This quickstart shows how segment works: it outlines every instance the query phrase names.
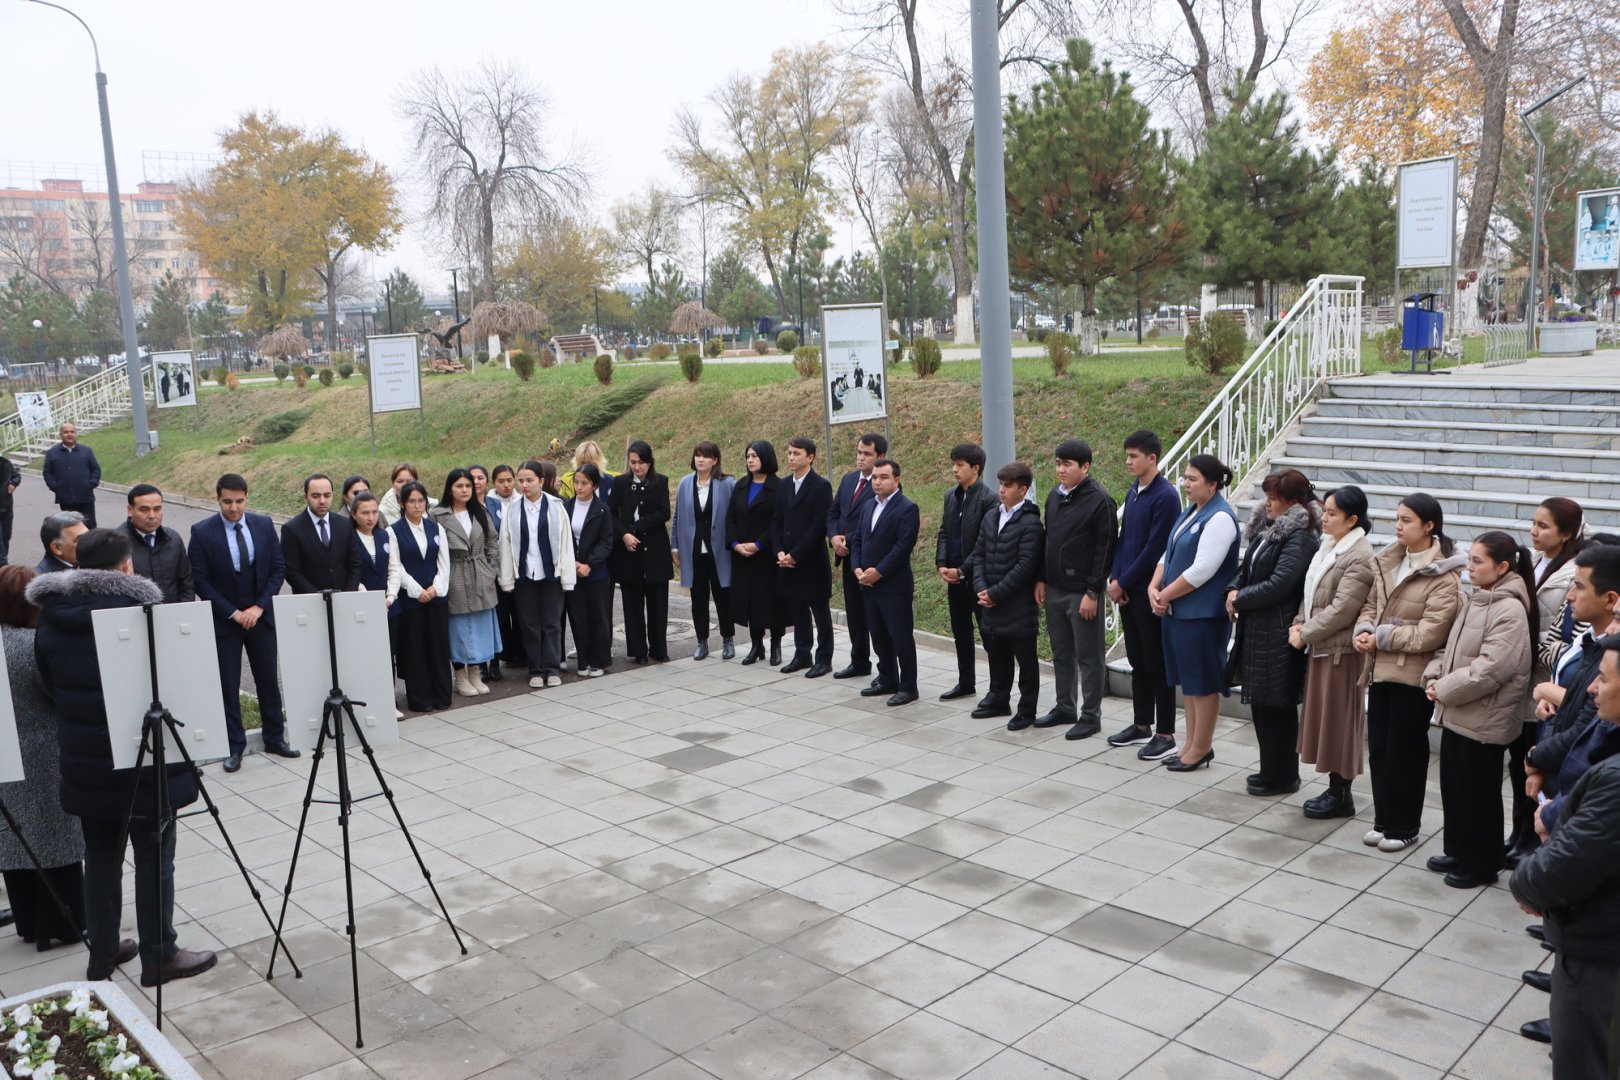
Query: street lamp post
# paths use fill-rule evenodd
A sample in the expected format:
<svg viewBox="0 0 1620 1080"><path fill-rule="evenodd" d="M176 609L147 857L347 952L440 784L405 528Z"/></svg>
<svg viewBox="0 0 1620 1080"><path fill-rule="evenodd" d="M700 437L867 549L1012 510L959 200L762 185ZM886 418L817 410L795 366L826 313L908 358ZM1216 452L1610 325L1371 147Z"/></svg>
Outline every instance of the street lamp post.
<svg viewBox="0 0 1620 1080"><path fill-rule="evenodd" d="M982 442L988 459L986 470L989 474L1015 459L1007 227L998 12L1000 6L987 0L973 0L971 18L972 74L975 150L977 169L976 199L980 289Z"/></svg>
<svg viewBox="0 0 1620 1080"><path fill-rule="evenodd" d="M1536 159L1533 204L1533 220L1529 267L1529 301L1526 312L1527 350L1533 350L1535 346L1536 324L1540 301L1538 289L1538 260L1543 220L1542 193L1545 144L1529 119L1531 115L1584 81L1586 76L1580 75L1543 97L1521 112L1521 121L1536 144Z"/></svg>
<svg viewBox="0 0 1620 1080"><path fill-rule="evenodd" d="M87 23L73 11L50 0L29 0L34 3L61 11L78 21L91 38L96 67L96 82L108 189L109 211L113 237L115 266L125 347L126 367L129 383L136 453L139 458L151 450L130 274L111 129L106 76L101 67L96 40Z"/></svg>

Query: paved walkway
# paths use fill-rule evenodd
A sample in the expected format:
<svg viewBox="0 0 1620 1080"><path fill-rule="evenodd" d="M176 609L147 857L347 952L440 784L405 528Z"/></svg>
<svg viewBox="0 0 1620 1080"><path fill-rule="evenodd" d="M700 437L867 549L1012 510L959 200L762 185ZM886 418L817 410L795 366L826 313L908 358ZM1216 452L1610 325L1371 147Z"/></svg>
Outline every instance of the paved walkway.
<svg viewBox="0 0 1620 1080"><path fill-rule="evenodd" d="M1548 1056L1515 1029L1546 1011L1547 998L1519 984L1520 969L1546 964L1504 887L1458 893L1421 868L1433 842L1397 858L1361 846L1366 821L1308 822L1297 809L1319 786L1273 802L1241 793L1257 755L1247 723L1222 719L1212 769L1173 776L1097 739L1072 744L1047 732L1010 733L933 700L952 679L950 657L924 652L924 702L894 711L831 679L809 682L757 666L683 660L408 721L403 744L377 753L407 823L470 949L461 957L383 800L365 801L355 814L353 860L366 1047L355 1050L339 834L332 806L315 806L289 914L289 942L305 974L266 982L267 927L206 817L185 822L176 874L183 945L225 950L215 972L168 988L165 1028L206 1077L579 1078L945 1077L1548 1076ZM251 757L239 774L207 773L230 833L269 899L282 887L310 763ZM39 954L12 937L0 944L0 993L82 976L81 949ZM377 789L362 758L354 758L357 791ZM1108 700L1106 727L1118 726L1127 703ZM1431 789L1426 825L1439 826L1438 795Z"/></svg>

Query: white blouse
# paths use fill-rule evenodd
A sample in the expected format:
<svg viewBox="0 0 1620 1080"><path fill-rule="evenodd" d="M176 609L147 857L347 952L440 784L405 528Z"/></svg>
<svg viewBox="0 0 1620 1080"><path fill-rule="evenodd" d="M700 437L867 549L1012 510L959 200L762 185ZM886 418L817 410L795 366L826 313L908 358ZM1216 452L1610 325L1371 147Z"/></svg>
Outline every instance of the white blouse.
<svg viewBox="0 0 1620 1080"><path fill-rule="evenodd" d="M1220 568L1238 535L1236 523L1232 515L1223 512L1217 513L1206 519L1198 540L1194 561L1182 575L1192 587L1197 588L1208 582ZM1189 529L1196 517L1194 513L1188 517L1174 533L1177 538ZM1165 557L1161 556L1159 566L1165 565ZM1167 588L1171 582L1164 582Z"/></svg>
<svg viewBox="0 0 1620 1080"><path fill-rule="evenodd" d="M418 599L424 589L413 576L404 571L400 556L399 545L395 544L390 549L388 580L390 595L397 595L399 588L403 587L408 597ZM447 593L449 582L449 560L448 547L441 537L438 549L435 573L432 586L437 596L444 597ZM428 549L428 542L425 529L426 518L420 523L413 524L406 519L408 532L414 540L419 553L425 557Z"/></svg>

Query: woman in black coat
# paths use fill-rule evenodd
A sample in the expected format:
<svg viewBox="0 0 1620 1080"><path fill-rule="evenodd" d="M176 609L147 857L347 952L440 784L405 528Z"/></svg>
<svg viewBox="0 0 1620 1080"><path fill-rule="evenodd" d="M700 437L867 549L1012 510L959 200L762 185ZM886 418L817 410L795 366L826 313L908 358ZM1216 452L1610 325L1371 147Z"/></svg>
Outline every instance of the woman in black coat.
<svg viewBox="0 0 1620 1080"><path fill-rule="evenodd" d="M629 477L621 477L608 496L617 535L610 560L612 579L620 584L628 655L636 664L668 660L668 620L669 586L673 571L668 530L671 508L668 478L655 472L651 446L643 440L633 440L628 447Z"/></svg>
<svg viewBox="0 0 1620 1080"><path fill-rule="evenodd" d="M612 580L608 568L614 542L614 528L612 514L599 488L603 475L593 463L579 465L574 474L574 495L565 501L564 508L573 532L576 564L576 584L566 600L569 623L572 627L579 674L588 678L601 676L612 665Z"/></svg>
<svg viewBox="0 0 1620 1080"><path fill-rule="evenodd" d="M777 566L770 532L778 493L777 460L773 445L761 439L749 445L744 462L749 478L735 487L727 511L726 536L733 555L731 597L733 616L749 625L752 647L741 663L748 666L765 657L764 640L767 629L770 633L770 665L781 665L781 641L785 627L785 610L777 591Z"/></svg>
<svg viewBox="0 0 1620 1080"><path fill-rule="evenodd" d="M1227 686L1242 684L1242 701L1250 706L1260 755L1259 771L1248 778L1248 793L1262 798L1298 791L1298 708L1303 692L1305 655L1290 645L1287 633L1303 602L1304 581L1320 541L1320 507L1307 479L1299 470L1287 469L1269 476L1261 483L1266 502L1252 512L1247 529L1248 547L1227 596L1226 610L1238 625L1225 680Z"/></svg>

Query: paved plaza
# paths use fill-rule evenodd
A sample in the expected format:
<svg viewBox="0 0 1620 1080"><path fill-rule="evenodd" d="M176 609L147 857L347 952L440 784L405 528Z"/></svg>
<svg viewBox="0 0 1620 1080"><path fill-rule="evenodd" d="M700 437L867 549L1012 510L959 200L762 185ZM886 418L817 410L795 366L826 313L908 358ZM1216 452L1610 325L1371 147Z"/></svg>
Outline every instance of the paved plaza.
<svg viewBox="0 0 1620 1080"><path fill-rule="evenodd" d="M1519 971L1545 961L1505 887L1459 893L1421 868L1434 843L1394 857L1361 846L1369 800L1358 783L1362 819L1312 823L1297 808L1318 785L1276 802L1241 793L1257 755L1248 723L1222 719L1213 768L1176 776L1096 739L1067 743L1055 732L1010 732L933 701L955 672L948 654L923 651L925 702L895 710L857 696L851 683L782 676L763 666L680 660L407 721L402 744L378 751L401 810L470 951L461 956L383 799L362 802L352 822L365 1047L355 1050L339 833L334 806L315 805L287 924L302 980L281 963L267 983L268 929L206 816L185 821L176 872L181 944L224 950L216 971L167 987L165 1030L207 1078L588 1078L953 1077L1548 1076L1547 1053L1516 1034L1520 1023L1546 1014L1547 997L1519 984ZM284 881L310 763L251 757L235 777L207 770L230 833L273 907ZM0 945L0 990L7 994L83 975L82 949L39 953L12 937ZM354 756L357 793L377 789L362 757ZM150 1007L132 963L119 985ZM1129 703L1108 700L1105 730L1120 726ZM319 774L327 796L335 780L330 756ZM1441 823L1432 786L1426 828Z"/></svg>

